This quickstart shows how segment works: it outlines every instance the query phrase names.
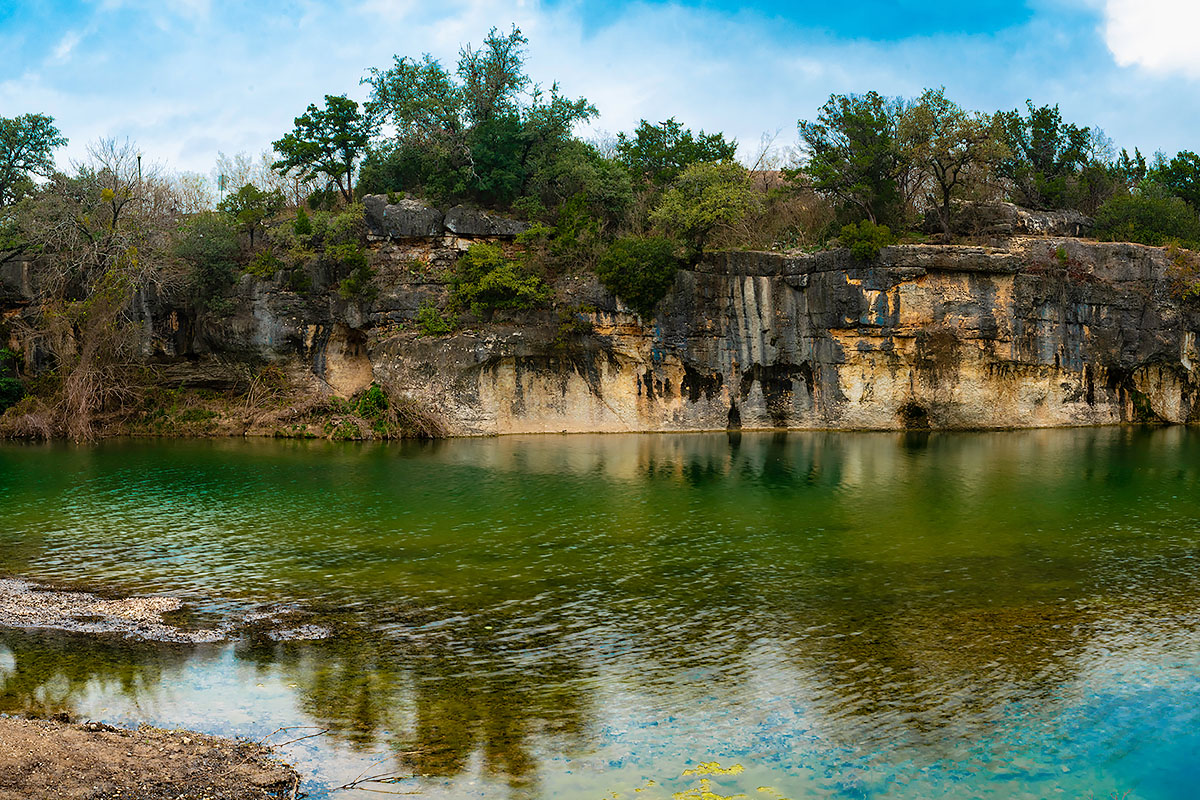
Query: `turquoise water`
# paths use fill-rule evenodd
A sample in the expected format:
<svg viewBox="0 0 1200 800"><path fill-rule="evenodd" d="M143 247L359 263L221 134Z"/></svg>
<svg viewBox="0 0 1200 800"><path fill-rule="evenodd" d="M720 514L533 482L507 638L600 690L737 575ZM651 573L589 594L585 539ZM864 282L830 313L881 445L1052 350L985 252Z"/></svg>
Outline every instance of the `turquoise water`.
<svg viewBox="0 0 1200 800"><path fill-rule="evenodd" d="M49 583L184 597L194 624L211 624L263 609L298 608L336 631L330 640L280 642L252 632L229 644L185 646L0 628L0 712L68 713L114 723L149 723L281 741L317 734L280 749L304 771L311 797L379 796L334 788L362 774L397 777L372 788L438 797L699 797L699 792L767 798L1088 797L1183 798L1200 782L1200 435L1185 429L1110 429L949 435L811 433L520 437L382 446L274 441L111 441L92 446L0 446L0 572ZM683 775L713 760L740 774Z"/></svg>

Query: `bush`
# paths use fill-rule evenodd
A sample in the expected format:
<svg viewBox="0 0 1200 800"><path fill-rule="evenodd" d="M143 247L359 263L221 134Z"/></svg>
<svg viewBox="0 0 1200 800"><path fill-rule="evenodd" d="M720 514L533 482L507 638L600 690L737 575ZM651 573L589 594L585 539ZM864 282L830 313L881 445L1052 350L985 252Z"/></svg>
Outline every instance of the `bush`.
<svg viewBox="0 0 1200 800"><path fill-rule="evenodd" d="M446 318L433 303L426 301L419 306L416 322L421 331L427 335L443 335L451 332L455 329L456 320L452 317Z"/></svg>
<svg viewBox="0 0 1200 800"><path fill-rule="evenodd" d="M274 254L269 251L261 251L254 256L245 268L245 272L265 280L272 278L284 265Z"/></svg>
<svg viewBox="0 0 1200 800"><path fill-rule="evenodd" d="M387 397L383 390L376 384L372 384L361 396L357 405L357 414L369 420L377 419L385 413L389 407Z"/></svg>
<svg viewBox="0 0 1200 800"><path fill-rule="evenodd" d="M1096 237L1104 241L1125 241L1161 247L1173 241L1184 243L1194 243L1200 241L1200 223L1195 212L1182 199L1150 190L1133 195L1113 197L1098 210L1095 220Z"/></svg>
<svg viewBox="0 0 1200 800"><path fill-rule="evenodd" d="M889 227L885 225L877 225L867 219L857 223L853 223L843 226L838 237L843 247L847 247L855 259L862 262L868 262L877 258L882 247L894 244L896 240Z"/></svg>
<svg viewBox="0 0 1200 800"><path fill-rule="evenodd" d="M643 317L650 318L656 307L673 285L680 263L675 243L668 239L650 237L646 238L624 238L614 241L600 259L596 269L602 284Z"/></svg>
<svg viewBox="0 0 1200 800"><path fill-rule="evenodd" d="M377 289L369 283L376 273L370 265L366 255L356 244L338 244L327 248L324 255L326 259L336 264L341 271L350 273L338 284L338 295L345 300L357 299L372 300L377 294Z"/></svg>
<svg viewBox="0 0 1200 800"><path fill-rule="evenodd" d="M758 206L759 199L753 188L748 170L736 162L698 163L688 166L663 194L658 204L650 214L651 221L670 234L681 237L697 250L702 249L710 234L716 229L731 226L739 222Z"/></svg>
<svg viewBox="0 0 1200 800"><path fill-rule="evenodd" d="M213 212L206 212L197 215L187 224L175 249L175 254L193 266L193 284L201 298L208 299L223 292L233 281L240 252L237 228L227 215Z"/></svg>
<svg viewBox="0 0 1200 800"><path fill-rule="evenodd" d="M311 220L307 212L303 206L297 207L297 215L292 227L294 233L297 237L304 236L311 236L313 230Z"/></svg>
<svg viewBox="0 0 1200 800"><path fill-rule="evenodd" d="M0 414L2 414L8 409L20 401L25 395L25 389L22 383L18 379L7 377L0 377Z"/></svg>
<svg viewBox="0 0 1200 800"><path fill-rule="evenodd" d="M498 246L478 243L472 245L458 261L457 270L452 280L454 298L457 305L468 308L477 315L483 315L498 309L532 309L543 305L550 299L551 291L539 277L529 274L516 262L506 259Z"/></svg>

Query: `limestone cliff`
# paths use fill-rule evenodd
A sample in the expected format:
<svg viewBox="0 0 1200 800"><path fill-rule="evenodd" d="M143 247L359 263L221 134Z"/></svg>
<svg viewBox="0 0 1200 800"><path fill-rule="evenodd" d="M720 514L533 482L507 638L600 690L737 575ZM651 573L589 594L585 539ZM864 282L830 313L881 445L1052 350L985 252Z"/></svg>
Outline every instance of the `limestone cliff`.
<svg viewBox="0 0 1200 800"><path fill-rule="evenodd" d="M1103 424L1137 420L1191 421L1196 398L1195 332L1200 321L1172 301L1165 276L1167 265L1162 249L1069 240L1019 239L1002 249L944 246L903 246L884 249L878 265L858 266L843 251L800 256L745 252L718 253L681 275L654 320L644 325L594 285L575 286L572 292L595 306L593 333L556 340L553 325L499 325L434 339L403 331L374 336L368 352L376 374L440 413L456 433L752 428L990 428Z"/></svg>
<svg viewBox="0 0 1200 800"><path fill-rule="evenodd" d="M170 379L215 386L237 380L247 364L276 363L314 391L350 395L374 381L410 398L455 435L537 432L696 430L732 428L961 429L1104 424L1148 420L1184 423L1197 419L1196 334L1200 313L1171 296L1168 255L1160 248L1038 237L1008 239L993 247L914 245L885 248L875 264L858 264L843 250L806 255L745 252L714 253L681 274L653 320L639 320L586 273L563 277L556 288L560 307L574 311L514 314L485 321L464 318L458 333L426 336L413 323L422 302L446 303L446 276L467 240L452 232L423 238L386 238L375 244L378 296L369 303L346 302L318 286L303 297L276 283L243 277L234 314L218 319L191 316L161 298L144 298L144 352ZM9 264L2 280L10 309L22 291L20 268Z"/></svg>

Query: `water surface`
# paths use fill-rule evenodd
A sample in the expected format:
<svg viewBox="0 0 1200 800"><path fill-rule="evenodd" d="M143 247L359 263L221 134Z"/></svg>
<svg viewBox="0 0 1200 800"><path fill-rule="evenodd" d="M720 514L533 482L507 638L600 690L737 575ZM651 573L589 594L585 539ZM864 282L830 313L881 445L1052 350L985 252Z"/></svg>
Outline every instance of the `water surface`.
<svg viewBox="0 0 1200 800"><path fill-rule="evenodd" d="M306 771L312 797L358 795L328 790L363 773L407 776L385 789L439 797L665 797L700 790L699 776L682 774L704 762L743 766L742 774L709 776L714 794L770 798L1086 797L1187 798L1200 778L1200 490L1200 435L1181 429L1111 429L920 435L830 433L520 437L385 446L275 441L111 441L92 446L0 446L0 572L45 582L186 598L198 624L282 606L314 611L338 633L324 642L279 642L252 635L226 645L182 646L0 628L0 712L70 713L102 721L188 727L211 732L286 740L326 730L282 749Z"/></svg>

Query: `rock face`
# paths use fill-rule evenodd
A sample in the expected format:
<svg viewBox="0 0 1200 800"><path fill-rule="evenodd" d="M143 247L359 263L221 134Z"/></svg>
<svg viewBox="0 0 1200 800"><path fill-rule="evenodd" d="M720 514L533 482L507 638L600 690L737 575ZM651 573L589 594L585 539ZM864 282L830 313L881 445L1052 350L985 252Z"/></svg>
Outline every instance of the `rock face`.
<svg viewBox="0 0 1200 800"><path fill-rule="evenodd" d="M447 234L457 237L473 239L513 238L528 229L529 224L461 205L453 207L445 214L417 200L404 198L390 204L386 195L370 195L363 198L367 228L371 236L380 239L404 240L408 239L438 237Z"/></svg>
<svg viewBox="0 0 1200 800"><path fill-rule="evenodd" d="M458 236L474 238L490 237L509 238L517 236L529 228L527 223L501 217L462 205L451 208L445 215L445 224L446 230Z"/></svg>
<svg viewBox="0 0 1200 800"><path fill-rule="evenodd" d="M1192 422L1200 419L1199 308L1174 299L1168 255L1160 248L1056 238L1016 237L1000 248L918 245L885 248L873 264L856 264L845 250L804 255L746 252L713 253L692 269L682 271L652 320L641 320L582 270L557 283L558 311L512 312L483 322L464 314L452 335L425 335L416 321L422 306L446 307L447 277L466 242L451 236L383 242L374 251L378 297L369 303L346 302L320 284L305 294L246 276L238 287L234 313L219 319L192 316L161 298L142 298L144 351L166 377L200 385L232 385L263 364L274 364L315 391L350 395L376 381L401 394L451 432L460 435L572 431L673 431L736 428L973 429L1106 424L1134 421ZM22 270L4 269L0 296L21 295Z"/></svg>
<svg viewBox="0 0 1200 800"><path fill-rule="evenodd" d="M744 252L718 253L681 275L652 322L643 324L593 285L577 289L579 298L602 309L590 315L594 330L562 342L551 319L536 325L497 325L437 338L402 332L374 340L369 353L376 375L439 414L454 432L466 434L549 431L693 430L735 428L965 429L1104 424L1138 420L1191 421L1197 418L1197 316L1172 302L1164 276L1168 265L1160 248L1026 238L1003 250L966 247L913 246L885 248L877 265L856 265L844 251L798 256Z"/></svg>
<svg viewBox="0 0 1200 800"><path fill-rule="evenodd" d="M402 239L438 236L443 233L443 216L441 212L416 200L405 198L394 204L389 204L386 197L382 195L371 195L363 198L363 202L368 230L371 235L382 238Z"/></svg>

